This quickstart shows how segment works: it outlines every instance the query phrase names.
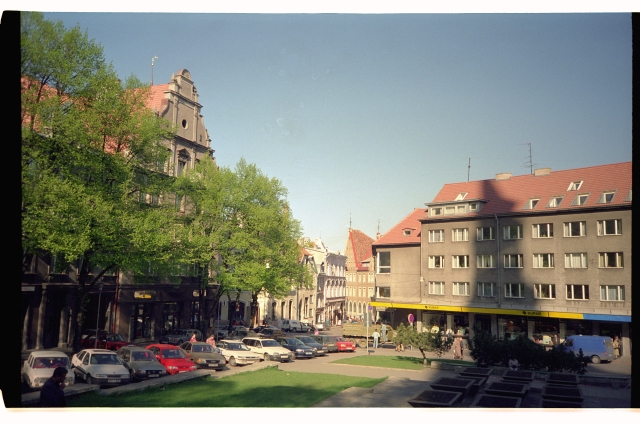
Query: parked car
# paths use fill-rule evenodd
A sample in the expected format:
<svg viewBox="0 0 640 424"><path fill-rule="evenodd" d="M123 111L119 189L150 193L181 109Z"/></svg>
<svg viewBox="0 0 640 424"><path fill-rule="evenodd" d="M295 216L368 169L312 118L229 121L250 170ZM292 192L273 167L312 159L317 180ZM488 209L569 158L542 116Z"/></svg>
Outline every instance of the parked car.
<svg viewBox="0 0 640 424"><path fill-rule="evenodd" d="M81 339L83 339L83 340L88 337L95 336L97 331L100 334L106 334L107 332L106 330L86 329L85 329L82 334Z"/></svg>
<svg viewBox="0 0 640 424"><path fill-rule="evenodd" d="M312 335L309 337L311 337L319 343L323 345L324 349L325 347L329 353L336 352L338 352L338 348L336 343L335 336L323 335Z"/></svg>
<svg viewBox="0 0 640 424"><path fill-rule="evenodd" d="M99 333L96 348L96 336L94 335L89 336L81 340L81 346L86 349L94 348L111 350L116 351L122 347L132 344L124 340L124 339L121 335L114 333Z"/></svg>
<svg viewBox="0 0 640 424"><path fill-rule="evenodd" d="M243 338L250 337L259 337L258 333L257 333L252 330L249 330L245 329L243 330L236 330L229 334L226 338L230 340L242 340Z"/></svg>
<svg viewBox="0 0 640 424"><path fill-rule="evenodd" d="M185 342L179 347L185 352L187 356L197 367L220 370L224 369L226 362L224 356L217 352L216 348L209 344L204 342Z"/></svg>
<svg viewBox="0 0 640 424"><path fill-rule="evenodd" d="M313 333L316 329L316 328L313 324L302 322L301 323L301 332L308 333Z"/></svg>
<svg viewBox="0 0 640 424"><path fill-rule="evenodd" d="M279 344L289 350L293 353L295 358L311 358L315 357L315 353L313 348L306 346L303 342L298 339L294 337L280 337L275 339Z"/></svg>
<svg viewBox="0 0 640 424"><path fill-rule="evenodd" d="M178 347L168 344L152 344L145 347L153 353L161 364L165 366L169 374L174 374L193 371L197 368L195 364L188 359L186 353Z"/></svg>
<svg viewBox="0 0 640 424"><path fill-rule="evenodd" d="M567 337L564 342L559 345L560 347L577 355L581 348L585 358L590 358L592 363L597 364L602 361L606 361L610 362L614 360L613 340L609 337L605 336L595 336L573 335Z"/></svg>
<svg viewBox="0 0 640 424"><path fill-rule="evenodd" d="M175 329L169 334L160 337L159 342L161 344L167 344L180 345L185 342L190 340L195 332L197 341L203 341L203 336L200 330L194 329Z"/></svg>
<svg viewBox="0 0 640 424"><path fill-rule="evenodd" d="M336 345L338 349L339 352L349 351L353 352L356 350L356 346L354 342L350 341L348 341L342 337L336 337L334 336L336 340Z"/></svg>
<svg viewBox="0 0 640 424"><path fill-rule="evenodd" d="M62 367L66 367L69 371L65 380L65 385L69 386L75 384L75 374L72 370L71 364L67 355L63 352L50 350L32 351L26 361L24 361L22 369L22 381L32 389L40 389L49 378L52 377L54 368Z"/></svg>
<svg viewBox="0 0 640 424"><path fill-rule="evenodd" d="M294 336L306 345L315 349L315 356L323 356L328 353L328 349L320 343L317 342L313 337L306 335L298 335Z"/></svg>
<svg viewBox="0 0 640 424"><path fill-rule="evenodd" d="M122 361L124 366L129 370L131 381L138 380L142 380L152 378L157 378L168 374L167 370L164 365L162 365L151 351L143 347L135 346L124 346L116 352Z"/></svg>
<svg viewBox="0 0 640 424"><path fill-rule="evenodd" d="M267 338L284 337L285 333L281 330L277 328L267 328L262 331L259 335L260 338Z"/></svg>
<svg viewBox="0 0 640 424"><path fill-rule="evenodd" d="M244 365L248 365L261 361L261 356L251 351L250 348L240 341L232 340L220 340L217 345L221 353L230 366Z"/></svg>
<svg viewBox="0 0 640 424"><path fill-rule="evenodd" d="M282 321L281 329L282 331L295 332L301 332L301 323L297 320L291 320L287 319Z"/></svg>
<svg viewBox="0 0 640 424"><path fill-rule="evenodd" d="M85 349L72 356L71 362L75 375L85 380L87 384L96 384L100 386L128 384L130 381L130 375L128 370L115 352L104 349Z"/></svg>
<svg viewBox="0 0 640 424"><path fill-rule="evenodd" d="M251 351L261 356L266 361L272 360L274 361L287 362L293 360L293 354L287 349L282 347L279 343L272 339L262 339L253 337L249 337L242 340L243 343L249 347Z"/></svg>
<svg viewBox="0 0 640 424"><path fill-rule="evenodd" d="M278 330L278 328L272 325L263 325L253 328L253 329L256 333L260 333L266 329Z"/></svg>

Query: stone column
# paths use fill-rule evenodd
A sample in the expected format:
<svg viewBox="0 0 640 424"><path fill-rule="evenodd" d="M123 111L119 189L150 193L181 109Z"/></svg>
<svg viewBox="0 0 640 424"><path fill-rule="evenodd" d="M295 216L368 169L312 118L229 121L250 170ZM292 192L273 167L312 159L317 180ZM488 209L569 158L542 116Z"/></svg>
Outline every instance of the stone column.
<svg viewBox="0 0 640 424"><path fill-rule="evenodd" d="M498 324L497 315L495 314L491 314L491 334L497 336L498 336Z"/></svg>
<svg viewBox="0 0 640 424"><path fill-rule="evenodd" d="M41 299L39 309L37 327L36 343L35 348L36 350L43 349L44 317L46 310L47 293L46 292L47 289L43 284L42 289Z"/></svg>
<svg viewBox="0 0 640 424"><path fill-rule="evenodd" d="M622 347L620 351L621 356L626 356L630 355L631 349L631 339L629 336L629 323L624 322L623 324L622 322L621 335Z"/></svg>
<svg viewBox="0 0 640 424"><path fill-rule="evenodd" d="M21 351L26 351L28 348L28 338L30 327L29 329L31 320L30 317L32 312L31 303L32 302L29 302L24 320L23 319L22 341Z"/></svg>
<svg viewBox="0 0 640 424"><path fill-rule="evenodd" d="M451 329L453 332L454 321L454 317L453 313L446 313L446 323L447 329Z"/></svg>
<svg viewBox="0 0 640 424"><path fill-rule="evenodd" d="M60 317L58 345L59 348L67 346L67 338L66 340L67 333L67 329L68 323L67 325L69 315L68 314L68 307L66 306L61 310Z"/></svg>
<svg viewBox="0 0 640 424"><path fill-rule="evenodd" d="M469 317L469 339L473 339L473 338L475 334L473 330L473 329L475 322L475 313L468 313Z"/></svg>
<svg viewBox="0 0 640 424"><path fill-rule="evenodd" d="M535 321L531 320L527 320L527 329L528 337L530 340L534 340L533 333L534 335L535 329Z"/></svg>
<svg viewBox="0 0 640 424"><path fill-rule="evenodd" d="M566 336L566 322L560 322L559 324L559 328L558 341L564 340Z"/></svg>

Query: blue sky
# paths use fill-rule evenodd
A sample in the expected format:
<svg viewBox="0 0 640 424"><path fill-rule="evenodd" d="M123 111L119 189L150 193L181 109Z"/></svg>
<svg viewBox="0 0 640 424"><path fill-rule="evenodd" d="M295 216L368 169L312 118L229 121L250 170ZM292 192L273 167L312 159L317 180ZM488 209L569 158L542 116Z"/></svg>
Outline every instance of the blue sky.
<svg viewBox="0 0 640 424"><path fill-rule="evenodd" d="M233 167L242 156L269 176L279 178L287 188L294 216L301 221L307 238L321 237L331 251L344 251L350 218L353 226L374 238L379 226L382 235L413 210L431 201L445 183L466 181L471 157L470 180L487 179L500 172L529 173L529 142L534 168L547 167L558 170L631 160L631 15L627 13L557 14L266 14L46 13L44 17L88 30L89 36L104 46L104 53L122 78L134 74L145 82L151 78L151 57L158 56L154 68L154 84L167 83L172 73L184 68L190 71L198 91L203 115L219 165Z"/></svg>

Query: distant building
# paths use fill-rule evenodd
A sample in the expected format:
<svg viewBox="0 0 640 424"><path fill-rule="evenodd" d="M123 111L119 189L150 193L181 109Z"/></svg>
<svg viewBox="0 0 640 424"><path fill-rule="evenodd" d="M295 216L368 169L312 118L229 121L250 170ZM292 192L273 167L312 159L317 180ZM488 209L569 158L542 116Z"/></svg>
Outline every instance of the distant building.
<svg viewBox="0 0 640 424"><path fill-rule="evenodd" d="M509 173L497 174L495 179L445 184L433 201L426 204L429 209L417 209L372 245L376 262L376 301L371 303L396 325L413 315L419 330L450 330L467 335L475 324L502 339L513 338L521 334L546 345L555 333L562 339L571 334L619 335L630 352L631 289L632 162L621 163L551 172L549 168L538 169L531 175L513 176Z"/></svg>
<svg viewBox="0 0 640 424"><path fill-rule="evenodd" d="M345 254L347 258L346 265L346 276L347 294L346 298L347 308L347 314L350 318L354 318L364 320L369 303L374 295L375 283L375 277L372 258L372 249L373 239L361 231L350 228L349 231L345 249Z"/></svg>

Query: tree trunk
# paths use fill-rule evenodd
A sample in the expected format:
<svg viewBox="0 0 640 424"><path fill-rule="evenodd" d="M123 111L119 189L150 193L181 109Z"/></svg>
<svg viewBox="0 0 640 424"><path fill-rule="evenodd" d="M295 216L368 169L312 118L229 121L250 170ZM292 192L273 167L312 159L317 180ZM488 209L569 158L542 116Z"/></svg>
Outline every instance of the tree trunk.
<svg viewBox="0 0 640 424"><path fill-rule="evenodd" d="M252 292L251 295L252 299L251 306L251 325L249 326L253 327L253 323L257 320L255 320L258 308L258 298L259 292Z"/></svg>

